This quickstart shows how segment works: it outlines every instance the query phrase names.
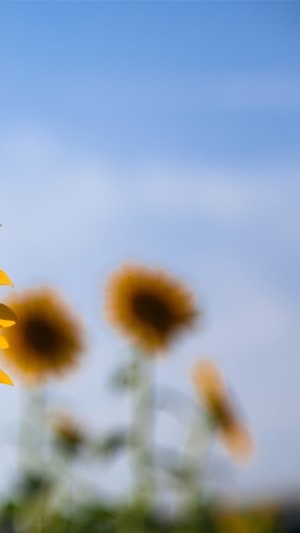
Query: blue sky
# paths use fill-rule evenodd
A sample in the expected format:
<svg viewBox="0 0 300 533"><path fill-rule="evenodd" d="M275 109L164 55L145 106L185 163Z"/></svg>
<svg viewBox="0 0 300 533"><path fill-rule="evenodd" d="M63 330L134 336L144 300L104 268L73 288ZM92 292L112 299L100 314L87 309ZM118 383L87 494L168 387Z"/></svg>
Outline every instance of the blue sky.
<svg viewBox="0 0 300 533"><path fill-rule="evenodd" d="M13 277L16 289L40 283L50 283L62 290L70 302L84 315L91 338L90 355L82 371L62 385L53 385L59 394L65 394L78 413L94 424L107 425L118 420L118 397L107 410L109 395L103 384L123 353L123 346L100 315L102 288L108 273L126 259L161 265L182 277L196 290L206 315L201 333L181 343L173 357L161 363L158 379L189 391L188 369L198 355L211 355L219 362L237 393L255 435L259 452L256 461L246 470L233 470L227 485L228 495L255 494L300 487L300 472L297 457L300 441L300 425L293 412L300 400L298 387L300 338L297 318L299 314L299 215L300 67L299 26L300 6L295 2L18 2L0 4L1 123L0 128L1 224L2 267ZM21 393L18 383L15 389L2 392L8 426L18 415ZM7 443L7 474L15 469L15 452ZM99 402L99 413L91 412L91 402Z"/></svg>

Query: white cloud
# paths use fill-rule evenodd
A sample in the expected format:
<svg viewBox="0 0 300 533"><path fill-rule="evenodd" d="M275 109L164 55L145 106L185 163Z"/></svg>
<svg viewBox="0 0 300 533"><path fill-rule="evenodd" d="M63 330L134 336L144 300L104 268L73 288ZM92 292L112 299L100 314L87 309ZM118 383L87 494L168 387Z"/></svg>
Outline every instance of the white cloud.
<svg viewBox="0 0 300 533"><path fill-rule="evenodd" d="M83 153L69 146L63 146L51 136L41 133L32 126L22 126L14 129L1 139L1 162L0 171L6 182L6 186L2 193L4 209L10 199L18 202L18 209L31 196L34 202L36 195L46 209L54 208L59 211L62 207L76 216L76 208L80 210L82 206L93 214L96 209L99 217L112 213L116 215L119 211L142 210L178 215L189 214L220 220L249 218L261 210L280 209L282 202L286 208L293 200L299 188L298 179L300 165L275 161L273 165L248 168L238 167L224 168L217 165L211 167L200 165L180 165L148 162L137 168L128 169L111 164L93 153ZM38 208L39 203L35 202L34 208Z"/></svg>

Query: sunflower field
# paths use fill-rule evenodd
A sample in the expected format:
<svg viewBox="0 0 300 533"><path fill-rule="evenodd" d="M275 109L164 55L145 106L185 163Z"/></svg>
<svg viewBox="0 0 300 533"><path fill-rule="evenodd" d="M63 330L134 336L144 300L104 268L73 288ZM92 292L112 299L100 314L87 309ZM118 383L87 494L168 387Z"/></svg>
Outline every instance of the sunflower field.
<svg viewBox="0 0 300 533"><path fill-rule="evenodd" d="M188 372L191 396L187 398L169 384L162 393L157 390L155 377L160 361L170 354L181 335L195 334L204 314L195 294L179 279L160 269L138 264L125 264L110 275L103 289L101 304L107 321L121 336L128 347L128 358L117 366L109 385L121 395L120 406L122 410L122 394L130 401L130 418L127 425L101 436L86 425L76 414L62 406L57 410L51 404L51 384L82 368L87 359L87 335L82 318L64 300L63 296L51 287L34 287L21 292L14 288L0 308L1 344L3 365L10 375L1 370L1 384L12 385L16 379L22 388L22 415L20 421L18 444L19 463L17 477L0 511L0 533L83 533L118 532L123 533L162 532L274 532L276 511L273 507L234 509L222 508L207 490L211 446L218 440L231 461L242 464L252 460L256 450L253 436L239 413L225 377L214 361L202 356ZM121 498L116 499L102 493L92 495L82 473L116 463L121 455L128 464L129 478ZM156 436L156 421L162 408L179 420L182 410L185 418L182 429L184 436L180 447L160 449ZM0 284L13 286L10 278L1 270Z"/></svg>

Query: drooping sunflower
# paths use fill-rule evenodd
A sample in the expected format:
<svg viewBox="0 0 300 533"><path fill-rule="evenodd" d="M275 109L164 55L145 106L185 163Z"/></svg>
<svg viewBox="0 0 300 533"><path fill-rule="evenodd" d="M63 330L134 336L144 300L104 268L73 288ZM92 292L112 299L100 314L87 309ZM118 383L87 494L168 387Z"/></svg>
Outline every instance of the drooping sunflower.
<svg viewBox="0 0 300 533"><path fill-rule="evenodd" d="M125 265L111 277L107 286L106 310L109 320L124 334L147 353L151 354L158 350L166 349L174 338L183 331L193 326L199 313L196 307L193 294L179 281L170 276L162 270L149 268L137 265Z"/></svg>
<svg viewBox="0 0 300 533"><path fill-rule="evenodd" d="M14 312L7 306L1 303L0 304L0 327L5 328L13 326L16 322L16 316ZM0 270L0 285L8 285L13 286L12 282L8 276L4 271ZM8 384L9 385L14 385L11 379L4 371L0 370L0 383ZM4 350L8 348L8 343L4 336L0 334L0 349Z"/></svg>
<svg viewBox="0 0 300 533"><path fill-rule="evenodd" d="M47 288L39 288L17 293L9 300L9 304L18 317L16 326L5 331L5 338L9 345L5 353L8 359L24 380L30 383L42 382L51 377L63 375L73 368L78 362L79 357L83 349L82 334L82 327L80 322L72 313L68 306L54 290Z"/></svg>
<svg viewBox="0 0 300 533"><path fill-rule="evenodd" d="M209 360L204 360L197 363L192 375L195 387L201 398L209 416L215 427L225 447L232 457L242 461L248 459L251 455L253 451L253 442L246 428L241 422L235 410L226 387L221 373L217 367Z"/></svg>

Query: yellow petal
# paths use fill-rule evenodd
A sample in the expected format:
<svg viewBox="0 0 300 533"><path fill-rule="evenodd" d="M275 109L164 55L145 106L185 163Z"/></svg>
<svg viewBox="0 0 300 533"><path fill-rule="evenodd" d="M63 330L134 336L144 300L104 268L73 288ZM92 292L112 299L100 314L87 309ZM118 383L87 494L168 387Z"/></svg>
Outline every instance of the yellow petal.
<svg viewBox="0 0 300 533"><path fill-rule="evenodd" d="M0 304L0 327L8 327L12 326L16 323L17 319L15 314L10 308L5 305L1 303Z"/></svg>
<svg viewBox="0 0 300 533"><path fill-rule="evenodd" d="M9 385L13 385L13 381L11 379L4 371L0 370L0 383L6 384Z"/></svg>
<svg viewBox="0 0 300 533"><path fill-rule="evenodd" d="M8 276L4 271L0 270L0 285L9 285L13 287L13 283L12 282Z"/></svg>
<svg viewBox="0 0 300 533"><path fill-rule="evenodd" d="M224 444L231 455L236 461L241 463L249 461L254 453L254 443L250 435L245 427L238 422L236 422L233 426L226 431L222 431L220 435L222 439Z"/></svg>
<svg viewBox="0 0 300 533"><path fill-rule="evenodd" d="M0 349L7 349L9 347L9 343L8 342L4 336L0 335Z"/></svg>
<svg viewBox="0 0 300 533"><path fill-rule="evenodd" d="M193 370L192 377L197 390L205 401L212 397L216 397L221 399L226 397L226 392L224 384L223 377L217 366L211 361L207 359L208 360L202 360L197 362Z"/></svg>

